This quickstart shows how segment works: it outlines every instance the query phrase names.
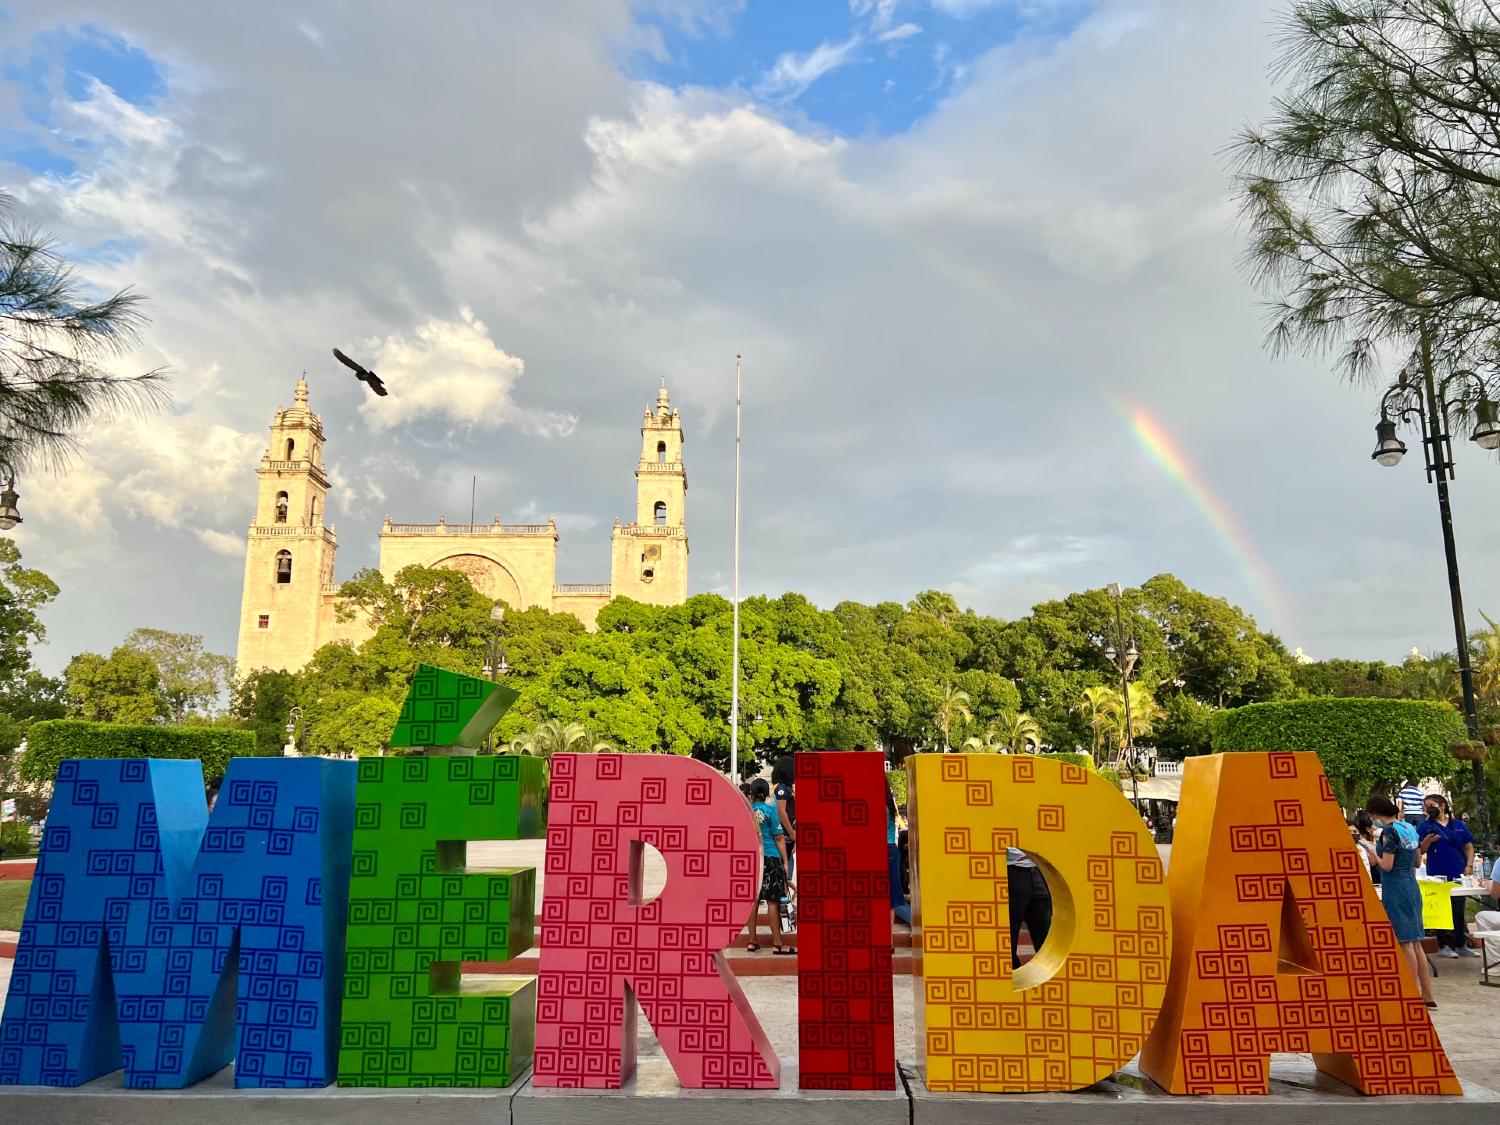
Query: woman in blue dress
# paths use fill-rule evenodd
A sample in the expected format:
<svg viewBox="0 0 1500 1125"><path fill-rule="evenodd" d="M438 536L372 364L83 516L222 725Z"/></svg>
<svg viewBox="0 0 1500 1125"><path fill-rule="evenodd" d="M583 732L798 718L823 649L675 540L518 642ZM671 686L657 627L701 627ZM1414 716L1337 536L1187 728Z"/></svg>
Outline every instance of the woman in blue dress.
<svg viewBox="0 0 1500 1125"><path fill-rule="evenodd" d="M1372 861L1382 872L1380 883L1382 902L1427 1008L1437 1007L1432 995L1429 966L1421 944L1424 934L1422 922L1422 900L1415 876L1419 853L1419 839L1415 829L1401 817L1394 802L1387 798L1377 796L1369 799L1364 807L1379 832L1374 845L1363 845L1372 853Z"/></svg>

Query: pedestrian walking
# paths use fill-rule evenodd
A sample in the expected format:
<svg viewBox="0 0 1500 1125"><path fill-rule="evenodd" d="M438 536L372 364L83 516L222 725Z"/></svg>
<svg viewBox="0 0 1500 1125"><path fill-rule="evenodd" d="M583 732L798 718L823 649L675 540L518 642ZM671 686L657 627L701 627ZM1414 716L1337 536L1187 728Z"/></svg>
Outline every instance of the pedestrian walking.
<svg viewBox="0 0 1500 1125"><path fill-rule="evenodd" d="M1366 802L1365 808L1378 832L1376 844L1363 844L1373 855L1373 863L1380 868L1382 902L1422 998L1428 1008L1437 1008L1432 994L1428 963L1421 945L1423 936L1421 895L1416 882L1415 873L1420 845L1415 828L1402 819L1397 805L1387 797L1374 796Z"/></svg>
<svg viewBox="0 0 1500 1125"><path fill-rule="evenodd" d="M776 809L770 802L771 788L765 779L759 778L751 783L751 810L760 833L763 861L762 880L758 901L767 904L769 932L773 955L792 955L795 951L785 947L782 940L781 913L783 900L796 889L786 878L786 855L782 829ZM758 941L758 907L750 922L750 939L746 951L754 952L760 949Z"/></svg>
<svg viewBox="0 0 1500 1125"><path fill-rule="evenodd" d="M795 880L795 852L797 840L796 833L795 760L792 755L783 755L773 765L771 777L772 793L782 828L786 851L787 879Z"/></svg>
<svg viewBox="0 0 1500 1125"><path fill-rule="evenodd" d="M1011 943L1011 957L1013 969L1021 967L1018 949L1020 927L1024 921L1035 953L1040 951L1049 933L1053 912L1052 898L1044 878L1035 861L1019 849L1007 847L1007 871L1009 898L1009 916Z"/></svg>
<svg viewBox="0 0 1500 1125"><path fill-rule="evenodd" d="M1399 792L1397 800L1400 806L1400 813L1408 823L1415 827L1421 823L1426 816L1423 810L1424 796L1415 779L1409 778Z"/></svg>
<svg viewBox="0 0 1500 1125"><path fill-rule="evenodd" d="M904 890L903 865L898 835L899 829L897 804L887 776L885 787L887 826L888 891L893 925L898 920L910 927L911 923L910 905Z"/></svg>

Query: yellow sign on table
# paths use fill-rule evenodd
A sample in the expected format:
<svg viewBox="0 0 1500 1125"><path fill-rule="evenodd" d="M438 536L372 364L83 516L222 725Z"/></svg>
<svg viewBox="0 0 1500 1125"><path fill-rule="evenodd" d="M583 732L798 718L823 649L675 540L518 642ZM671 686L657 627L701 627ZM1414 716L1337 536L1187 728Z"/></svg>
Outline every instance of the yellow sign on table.
<svg viewBox="0 0 1500 1125"><path fill-rule="evenodd" d="M1450 930L1453 925L1453 920L1451 891L1454 884L1445 880L1418 879L1417 883L1422 896L1422 925L1425 930Z"/></svg>

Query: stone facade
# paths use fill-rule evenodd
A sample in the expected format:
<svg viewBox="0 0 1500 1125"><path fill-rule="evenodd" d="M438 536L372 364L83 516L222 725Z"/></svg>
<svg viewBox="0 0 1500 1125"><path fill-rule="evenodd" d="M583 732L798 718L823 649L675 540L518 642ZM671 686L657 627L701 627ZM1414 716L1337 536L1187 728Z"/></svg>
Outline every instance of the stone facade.
<svg viewBox="0 0 1500 1125"><path fill-rule="evenodd" d="M600 609L615 595L651 604L680 604L687 596L688 541L685 526L686 473L682 460L683 438L680 418L664 386L642 420L635 520L612 528L610 583L561 585L556 582L558 531L554 521L536 525L488 524L405 524L386 518L379 534L379 571L389 580L407 565L444 566L466 573L482 593L520 610L535 606L573 614L592 630ZM257 470L259 491L256 513L248 533L237 659L243 673L257 668L300 669L320 646L337 640L361 641L370 631L364 620L338 621L334 569L337 541L333 526L323 523L330 484L324 468L322 423L309 406L306 379L298 382L292 407L278 411L271 426L271 443Z"/></svg>

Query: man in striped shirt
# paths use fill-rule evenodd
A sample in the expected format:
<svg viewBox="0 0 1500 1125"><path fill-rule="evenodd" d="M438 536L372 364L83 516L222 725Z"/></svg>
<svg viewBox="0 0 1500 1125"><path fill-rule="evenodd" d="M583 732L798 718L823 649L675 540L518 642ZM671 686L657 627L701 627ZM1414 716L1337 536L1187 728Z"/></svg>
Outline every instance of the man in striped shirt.
<svg viewBox="0 0 1500 1125"><path fill-rule="evenodd" d="M1424 795L1418 787L1415 779L1408 779L1405 785L1400 789L1398 797L1403 817L1414 826L1420 824L1425 818L1423 810Z"/></svg>

